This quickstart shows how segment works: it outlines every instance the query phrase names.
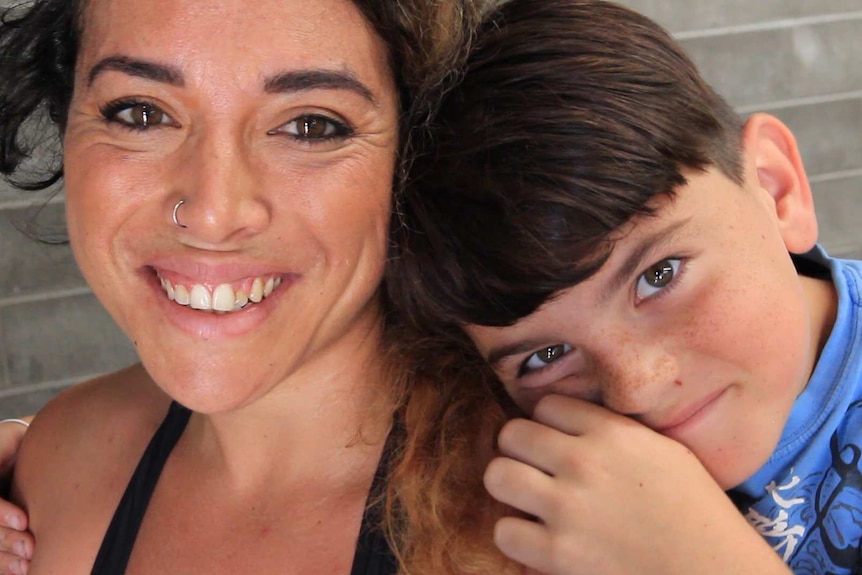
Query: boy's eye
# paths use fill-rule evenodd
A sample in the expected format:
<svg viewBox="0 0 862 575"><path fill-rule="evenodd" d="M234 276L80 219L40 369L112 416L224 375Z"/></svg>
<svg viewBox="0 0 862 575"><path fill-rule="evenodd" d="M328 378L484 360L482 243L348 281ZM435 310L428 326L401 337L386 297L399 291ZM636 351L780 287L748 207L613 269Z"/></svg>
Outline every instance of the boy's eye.
<svg viewBox="0 0 862 575"><path fill-rule="evenodd" d="M176 125L175 121L157 106L147 102L125 102L122 101L113 103L101 112L108 121L118 123L127 127L139 130L145 130L152 127L163 125Z"/></svg>
<svg viewBox="0 0 862 575"><path fill-rule="evenodd" d="M661 261L654 264L644 271L638 280L636 289L638 299L645 299L654 295L672 283L678 272L681 263L680 259L669 258Z"/></svg>
<svg viewBox="0 0 862 575"><path fill-rule="evenodd" d="M309 141L322 140L326 140L345 137L351 134L351 129L343 123L321 115L304 115L290 121L276 129L269 132L271 136L280 133L286 134L296 139Z"/></svg>
<svg viewBox="0 0 862 575"><path fill-rule="evenodd" d="M571 351L571 346L567 344L557 344L555 345L546 347L530 355L522 365L519 375L525 375L539 370L556 361Z"/></svg>

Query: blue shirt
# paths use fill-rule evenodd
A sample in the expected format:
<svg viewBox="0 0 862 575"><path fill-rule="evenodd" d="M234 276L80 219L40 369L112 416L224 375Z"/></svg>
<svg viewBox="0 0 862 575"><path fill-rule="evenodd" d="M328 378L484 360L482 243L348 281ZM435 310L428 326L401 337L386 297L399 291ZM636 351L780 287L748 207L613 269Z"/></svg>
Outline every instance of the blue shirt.
<svg viewBox="0 0 862 575"><path fill-rule="evenodd" d="M838 295L838 308L836 321L807 386L795 403L776 449L766 464L751 477L730 493L747 519L779 553L797 575L856 574L860 565L860 542L862 538L862 342L862 262L829 258L819 246L808 256L828 267Z"/></svg>

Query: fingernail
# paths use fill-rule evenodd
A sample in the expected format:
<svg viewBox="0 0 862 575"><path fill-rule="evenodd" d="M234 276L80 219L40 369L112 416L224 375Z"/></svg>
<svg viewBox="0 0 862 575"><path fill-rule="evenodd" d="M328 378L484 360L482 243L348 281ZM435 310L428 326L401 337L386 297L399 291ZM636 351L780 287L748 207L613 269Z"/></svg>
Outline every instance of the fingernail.
<svg viewBox="0 0 862 575"><path fill-rule="evenodd" d="M16 560L9 564L10 571L14 575L26 575L26 570L21 560Z"/></svg>
<svg viewBox="0 0 862 575"><path fill-rule="evenodd" d="M28 559L30 558L30 553L27 545L25 541L19 539L14 545L14 551L17 556Z"/></svg>
<svg viewBox="0 0 862 575"><path fill-rule="evenodd" d="M13 513L9 513L5 518L7 524L14 529L18 530L22 530L24 526L24 522L20 515Z"/></svg>

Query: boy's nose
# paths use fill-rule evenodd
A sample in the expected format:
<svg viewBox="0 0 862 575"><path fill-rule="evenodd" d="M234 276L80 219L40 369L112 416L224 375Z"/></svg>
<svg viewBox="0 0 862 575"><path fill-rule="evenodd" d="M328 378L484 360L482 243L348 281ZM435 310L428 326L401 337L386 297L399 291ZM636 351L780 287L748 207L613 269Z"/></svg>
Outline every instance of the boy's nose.
<svg viewBox="0 0 862 575"><path fill-rule="evenodd" d="M173 195L169 198L172 210L179 200L183 201L177 212L177 217L190 241L204 247L222 248L233 247L244 239L261 232L267 227L271 217L271 206L261 183L262 178L255 173L247 148L239 138L232 138L229 133L203 134L187 143L176 166L176 177Z"/></svg>
<svg viewBox="0 0 862 575"><path fill-rule="evenodd" d="M672 389L679 376L677 359L666 350L661 341L644 342L629 338L623 338L615 345L611 345L595 357L595 373L597 377L602 404L615 412L632 416L647 414L660 405L665 394Z"/></svg>

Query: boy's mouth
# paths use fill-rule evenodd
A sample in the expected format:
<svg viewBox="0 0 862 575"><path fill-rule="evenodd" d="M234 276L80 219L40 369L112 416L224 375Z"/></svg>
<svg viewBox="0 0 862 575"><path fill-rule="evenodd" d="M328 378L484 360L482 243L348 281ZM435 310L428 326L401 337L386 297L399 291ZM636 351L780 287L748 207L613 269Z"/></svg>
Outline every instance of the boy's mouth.
<svg viewBox="0 0 862 575"><path fill-rule="evenodd" d="M203 284L189 284L173 283L157 273L158 278L162 287L169 299L180 305L187 306L197 310L219 313L229 313L239 311L251 305L259 303L271 294L281 284L282 278L277 275L250 278L238 283L222 283L211 288Z"/></svg>

